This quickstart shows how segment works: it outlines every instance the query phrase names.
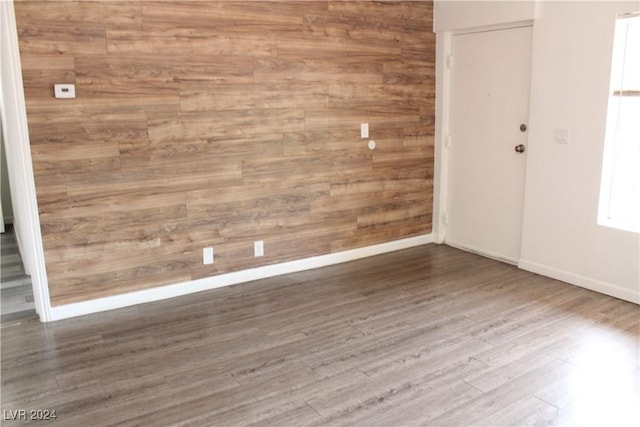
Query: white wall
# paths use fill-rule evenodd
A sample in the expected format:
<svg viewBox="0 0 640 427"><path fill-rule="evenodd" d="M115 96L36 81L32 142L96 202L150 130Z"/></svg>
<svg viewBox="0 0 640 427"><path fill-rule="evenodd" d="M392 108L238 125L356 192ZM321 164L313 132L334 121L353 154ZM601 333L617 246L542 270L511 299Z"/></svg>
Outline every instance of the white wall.
<svg viewBox="0 0 640 427"><path fill-rule="evenodd" d="M597 217L614 26L616 14L640 10L640 1L622 2L540 2L534 28L533 46L530 126L521 261L521 267L619 297L640 303L640 259L638 234L597 226ZM555 128L569 129L570 141L568 145L553 143Z"/></svg>
<svg viewBox="0 0 640 427"><path fill-rule="evenodd" d="M19 168L14 167L22 162L19 146L19 141L21 137L21 129L15 125L18 121L16 117L17 111L11 106L15 105L13 99L22 93L21 84L19 90L15 90L13 71L16 69L13 65L14 58L11 54L14 47L10 43L11 38L6 34L11 26L4 23L10 21L12 11L8 8L14 6L9 2L7 7L3 1L1 12L2 12L1 31L0 61L2 73L0 77L0 112L2 119L2 125L1 129L3 134L2 142L5 147L4 153L7 157L7 165L12 167L8 167L8 174L10 178L10 194L15 195L21 194ZM14 221L16 237L27 274L30 274L33 256L25 242L25 236L28 232L22 220L24 212L27 208L26 204L19 200L13 208L17 217Z"/></svg>
<svg viewBox="0 0 640 427"><path fill-rule="evenodd" d="M42 320L47 321L50 317L50 304L38 213L27 123L17 35L14 10L12 1L0 1L0 75L0 112L2 127L14 216L13 221L15 234L23 261L26 273L31 275L33 286L35 305L36 310Z"/></svg>
<svg viewBox="0 0 640 427"><path fill-rule="evenodd" d="M434 31L437 32L459 30L533 20L535 12L535 1L529 1L525 0L515 1L504 0L500 1L472 0L464 1L440 0L436 0L434 4Z"/></svg>
<svg viewBox="0 0 640 427"><path fill-rule="evenodd" d="M1 203L1 208L3 223L6 224L11 224L13 221L13 211L9 186L7 164L6 159L6 155L4 147L4 139L0 131L0 147L1 151L0 168Z"/></svg>
<svg viewBox="0 0 640 427"><path fill-rule="evenodd" d="M640 304L640 239L638 234L597 226L597 218L614 25L616 14L640 10L640 0L623 2L606 1L568 2L545 1L531 2L470 2L438 1L435 6L434 29L438 32L437 55L438 64L436 134L439 166L436 170L436 205L434 209L434 222L437 242L442 238L442 219L439 214L439 206L444 206L446 198L446 153L443 132L447 125L447 75L444 60L448 54L452 32L481 28L488 29L533 19L532 80L523 229L520 267L532 271ZM553 139L555 128L570 129L569 145L556 144Z"/></svg>

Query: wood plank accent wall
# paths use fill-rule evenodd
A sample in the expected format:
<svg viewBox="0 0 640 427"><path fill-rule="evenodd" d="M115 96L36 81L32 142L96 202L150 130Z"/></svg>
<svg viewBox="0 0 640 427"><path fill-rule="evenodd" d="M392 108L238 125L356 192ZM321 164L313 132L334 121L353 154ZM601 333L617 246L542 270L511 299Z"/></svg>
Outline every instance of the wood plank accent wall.
<svg viewBox="0 0 640 427"><path fill-rule="evenodd" d="M303 1L41 1L17 0L15 4L35 175L51 298L54 306L215 275L226 272L350 249L427 233L431 231L435 77L435 36L432 32L432 1ZM53 97L53 83L76 83L77 99L58 100ZM361 122L368 122L378 148L371 152L360 135ZM202 247L215 246L215 264L202 266ZM265 241L265 257L253 258L253 240Z"/></svg>

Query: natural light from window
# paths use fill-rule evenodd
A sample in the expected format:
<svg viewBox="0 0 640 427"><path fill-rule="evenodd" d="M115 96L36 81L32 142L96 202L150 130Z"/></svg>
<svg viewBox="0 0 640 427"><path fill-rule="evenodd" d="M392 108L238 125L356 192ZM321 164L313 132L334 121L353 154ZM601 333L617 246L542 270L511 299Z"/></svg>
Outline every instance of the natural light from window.
<svg viewBox="0 0 640 427"><path fill-rule="evenodd" d="M621 16L616 21L606 132L598 223L607 226L631 231L640 232L640 12Z"/></svg>

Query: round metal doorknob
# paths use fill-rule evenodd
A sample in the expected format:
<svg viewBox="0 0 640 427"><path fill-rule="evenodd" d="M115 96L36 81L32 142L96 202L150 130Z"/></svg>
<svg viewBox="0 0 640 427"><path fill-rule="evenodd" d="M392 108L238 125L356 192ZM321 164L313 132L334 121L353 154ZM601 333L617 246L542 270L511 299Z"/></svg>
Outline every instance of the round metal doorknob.
<svg viewBox="0 0 640 427"><path fill-rule="evenodd" d="M520 144L516 146L515 147L515 151L518 153L524 153L526 150L526 146L524 144Z"/></svg>

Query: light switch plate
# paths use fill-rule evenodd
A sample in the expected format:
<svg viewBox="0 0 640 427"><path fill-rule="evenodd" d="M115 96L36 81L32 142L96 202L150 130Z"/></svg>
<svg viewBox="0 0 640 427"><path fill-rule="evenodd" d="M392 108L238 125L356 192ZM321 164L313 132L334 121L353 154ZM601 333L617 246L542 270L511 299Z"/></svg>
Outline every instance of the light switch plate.
<svg viewBox="0 0 640 427"><path fill-rule="evenodd" d="M554 139L555 143L564 144L568 144L569 142L569 130L567 129L562 129L556 128L555 130L555 134Z"/></svg>
<svg viewBox="0 0 640 427"><path fill-rule="evenodd" d="M55 84L54 86L54 90L55 98L75 98L75 85L73 84Z"/></svg>
<svg viewBox="0 0 640 427"><path fill-rule="evenodd" d="M361 137L362 139L369 138L369 127L368 123L361 123Z"/></svg>

